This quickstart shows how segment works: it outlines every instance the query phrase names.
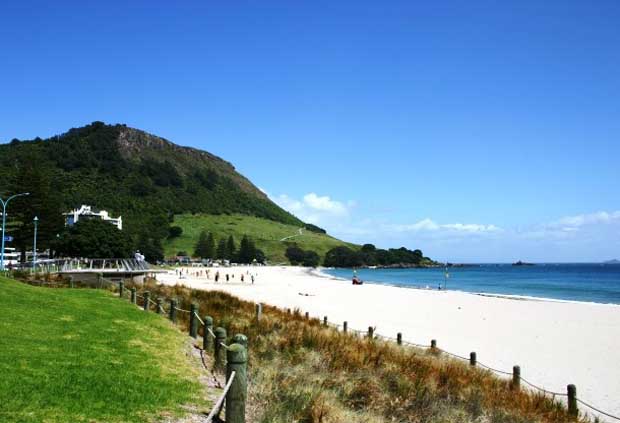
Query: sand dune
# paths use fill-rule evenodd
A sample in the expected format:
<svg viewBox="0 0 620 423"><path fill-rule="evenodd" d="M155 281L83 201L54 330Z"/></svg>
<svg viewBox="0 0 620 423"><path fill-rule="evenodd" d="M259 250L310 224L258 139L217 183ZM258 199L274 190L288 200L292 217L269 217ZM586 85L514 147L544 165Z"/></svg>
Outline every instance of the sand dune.
<svg viewBox="0 0 620 423"><path fill-rule="evenodd" d="M430 291L369 284L357 286L296 267L272 267L220 269L220 274L236 274L229 283L215 283L205 277L188 276L181 279L173 272L158 275L159 280L167 284L180 284L206 290L222 290L247 300L288 308L298 308L316 317L328 316L329 321L340 324L346 320L351 328L365 330L370 326L376 326L376 332L383 335L395 337L397 332L402 332L404 340L427 345L435 338L442 349L467 357L471 351L476 351L479 362L509 372L515 364L521 365L522 377L551 391L566 392L566 384L576 384L578 397L613 414L620 415L620 367L617 362L620 352L620 306L599 304L553 301L535 301L477 295L453 291ZM248 277L241 284L240 275L249 271L256 275L255 285L251 284Z"/></svg>

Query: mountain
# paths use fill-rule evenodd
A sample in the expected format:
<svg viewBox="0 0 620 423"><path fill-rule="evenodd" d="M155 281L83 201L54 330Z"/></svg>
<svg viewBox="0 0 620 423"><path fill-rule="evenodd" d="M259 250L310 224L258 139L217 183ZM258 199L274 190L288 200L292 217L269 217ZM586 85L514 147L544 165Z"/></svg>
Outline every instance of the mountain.
<svg viewBox="0 0 620 423"><path fill-rule="evenodd" d="M111 215L123 215L124 227L143 249L160 248L167 235L175 214L204 214L208 215L241 214L296 227L305 226L301 220L279 207L228 162L210 153L193 148L179 146L163 138L121 124L109 125L98 121L86 126L71 129L65 133L46 139L39 138L23 141L15 139L7 144L0 145L0 194L31 192L30 197L13 199L8 215L11 220L9 228L16 236L16 246L28 246L32 236L31 220L34 215L40 215L39 244L44 249L62 229L61 212L85 204L109 211Z"/></svg>
<svg viewBox="0 0 620 423"><path fill-rule="evenodd" d="M611 259L613 260L604 261L603 264L620 264L620 260L616 259Z"/></svg>

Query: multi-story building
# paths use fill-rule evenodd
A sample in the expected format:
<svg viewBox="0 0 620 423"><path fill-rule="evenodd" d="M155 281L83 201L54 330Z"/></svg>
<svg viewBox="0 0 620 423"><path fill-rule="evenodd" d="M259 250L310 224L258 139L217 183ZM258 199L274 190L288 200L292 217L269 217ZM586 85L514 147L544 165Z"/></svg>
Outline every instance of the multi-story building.
<svg viewBox="0 0 620 423"><path fill-rule="evenodd" d="M65 226L71 226L81 220L96 219L100 219L110 223L117 227L120 230L122 230L122 215L116 218L110 217L108 212L104 210L98 210L90 206L86 205L82 205L79 209L75 209L69 212L63 214L65 217Z"/></svg>

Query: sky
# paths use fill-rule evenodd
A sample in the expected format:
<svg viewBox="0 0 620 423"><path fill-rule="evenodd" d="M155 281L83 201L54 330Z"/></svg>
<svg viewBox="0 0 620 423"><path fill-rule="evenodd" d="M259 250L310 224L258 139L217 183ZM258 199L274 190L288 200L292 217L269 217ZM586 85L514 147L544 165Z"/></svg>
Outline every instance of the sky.
<svg viewBox="0 0 620 423"><path fill-rule="evenodd" d="M0 3L0 142L50 136L98 120L140 128L180 144L200 148L225 158L281 206L343 239L377 246L419 248L430 257L454 262L597 261L620 257L620 1L559 1L307 1L77 1L39 2L27 1Z"/></svg>

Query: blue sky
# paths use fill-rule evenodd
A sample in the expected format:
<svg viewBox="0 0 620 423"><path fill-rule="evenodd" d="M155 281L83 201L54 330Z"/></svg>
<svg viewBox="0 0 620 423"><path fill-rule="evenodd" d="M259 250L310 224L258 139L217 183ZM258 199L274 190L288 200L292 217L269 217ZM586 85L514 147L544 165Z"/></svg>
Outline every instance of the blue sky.
<svg viewBox="0 0 620 423"><path fill-rule="evenodd" d="M95 120L124 123L165 137L177 143L206 149L227 159L280 204L347 240L419 248L436 259L456 261L585 261L620 257L620 24L619 1L454 1L432 2L390 1L265 1L199 2L4 2L0 7L0 141L49 136Z"/></svg>

